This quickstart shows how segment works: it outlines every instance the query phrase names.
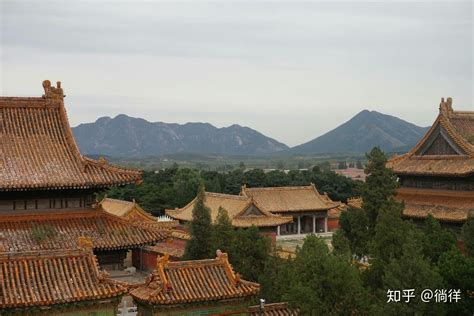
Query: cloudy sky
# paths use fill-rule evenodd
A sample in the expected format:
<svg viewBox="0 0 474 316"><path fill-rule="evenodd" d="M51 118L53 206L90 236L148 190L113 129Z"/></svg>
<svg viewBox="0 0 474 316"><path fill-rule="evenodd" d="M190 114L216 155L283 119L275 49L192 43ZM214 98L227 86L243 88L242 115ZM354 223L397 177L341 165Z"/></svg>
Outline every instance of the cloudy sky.
<svg viewBox="0 0 474 316"><path fill-rule="evenodd" d="M190 121L209 122L219 127L237 124L248 126L290 145L300 144L324 133L342 123L363 109L369 109L396 116L425 127L435 119L440 97L453 96L455 108L473 110L473 1L381 1L246 2L242 1L188 2L35 1L1 0L1 29L0 91L2 95L37 96L42 94L41 80L62 81L71 125L94 121L101 116L113 116L122 113L155 121L184 123Z"/></svg>

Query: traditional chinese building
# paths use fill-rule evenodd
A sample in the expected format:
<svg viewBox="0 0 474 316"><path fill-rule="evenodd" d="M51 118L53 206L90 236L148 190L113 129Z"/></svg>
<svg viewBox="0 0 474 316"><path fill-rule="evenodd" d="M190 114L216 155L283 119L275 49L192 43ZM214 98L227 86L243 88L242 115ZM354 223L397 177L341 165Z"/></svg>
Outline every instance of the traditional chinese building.
<svg viewBox="0 0 474 316"><path fill-rule="evenodd" d="M166 240L150 245L144 246L138 251L133 254L133 265L143 271L151 271L155 269L158 258L165 255L169 256L170 260L180 260L184 255L186 244L191 237L183 226L172 229L170 236Z"/></svg>
<svg viewBox="0 0 474 316"><path fill-rule="evenodd" d="M137 305L139 315L248 315L248 307L259 291L258 284L242 280L238 274L233 271L226 254L218 252L218 256L214 259L174 262L170 262L166 256L159 259L155 270L143 285L133 289L130 293Z"/></svg>
<svg viewBox="0 0 474 316"><path fill-rule="evenodd" d="M109 279L106 273L99 270L97 260L90 249L78 249L74 250L37 251L16 253L0 253L0 314L43 315L97 315L112 316L116 315L116 308L122 296L126 291L125 287Z"/></svg>
<svg viewBox="0 0 474 316"><path fill-rule="evenodd" d="M461 226L468 216L474 212L474 111L455 111L452 106L452 99L448 98L445 102L443 98L439 107L439 114L432 126L420 142L410 151L406 154L393 158L388 162L387 166L393 169L399 179L400 187L397 193L397 200L405 202L405 208L403 212L404 217L414 219L425 219L429 213L445 225L456 227Z"/></svg>
<svg viewBox="0 0 474 316"><path fill-rule="evenodd" d="M163 240L166 236L165 232L147 228L110 214L96 206L94 195L96 191L110 187L141 182L141 172L110 165L103 159L93 160L81 155L75 142L69 124L64 105L64 94L59 81L56 87L52 87L49 81L43 81L45 94L41 97L0 97L0 242L4 250L11 253L39 250L45 251L70 248L74 248L78 237L84 236L91 239L100 264L112 267L121 267L127 251L148 244Z"/></svg>
<svg viewBox="0 0 474 316"><path fill-rule="evenodd" d="M275 234L278 226L291 222L293 218L286 216L282 216L273 214L262 208L258 202L250 197L217 193L205 192L205 197L204 202L205 206L209 208L211 212L211 218L213 222L216 220L220 207L226 210L233 226L237 228L247 228L253 225L259 228L260 232ZM197 199L195 199L181 209L166 210L166 214L171 217L178 220L182 223L188 222L192 220L192 212Z"/></svg>
<svg viewBox="0 0 474 316"><path fill-rule="evenodd" d="M329 215L334 218L338 218L338 214L330 214L329 211L341 206L341 203L332 201L327 195L318 193L313 183L308 186L282 187L254 188L249 188L243 185L240 195L246 197L251 198L262 210L272 214L293 218L292 222L282 224L277 227L277 236L288 236L292 237L301 236L314 233L326 233L329 231L328 226L328 221Z"/></svg>
<svg viewBox="0 0 474 316"><path fill-rule="evenodd" d="M179 223L175 220L165 219L156 217L145 211L135 200L129 201L122 200L105 197L99 204L105 211L116 216L123 218L135 223L139 223L149 227L153 227L159 229L171 229L176 227Z"/></svg>

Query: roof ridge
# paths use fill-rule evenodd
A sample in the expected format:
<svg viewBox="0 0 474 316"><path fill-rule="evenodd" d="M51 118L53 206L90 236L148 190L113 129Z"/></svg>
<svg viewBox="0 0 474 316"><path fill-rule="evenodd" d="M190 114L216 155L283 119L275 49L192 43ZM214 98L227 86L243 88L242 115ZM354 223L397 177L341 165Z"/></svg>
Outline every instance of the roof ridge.
<svg viewBox="0 0 474 316"><path fill-rule="evenodd" d="M114 198L104 197L104 199L100 202L107 200L120 203L123 204L135 204L135 202L131 201L123 200Z"/></svg>
<svg viewBox="0 0 474 316"><path fill-rule="evenodd" d="M247 187L245 189L250 191L254 191L261 190L261 191L266 190L295 190L312 189L313 187L311 184L310 185L302 186L284 186L266 187L255 187L251 188Z"/></svg>
<svg viewBox="0 0 474 316"><path fill-rule="evenodd" d="M229 194L225 193L211 192L207 192L206 190L205 195L216 197L220 197L232 199L241 200L245 200L249 199L249 198L245 196Z"/></svg>
<svg viewBox="0 0 474 316"><path fill-rule="evenodd" d="M92 249L82 249L78 248L74 249L68 249L54 249L46 251L42 250L30 250L18 252L0 252L0 260L6 260L8 261L13 260L36 259L51 258L70 257L89 256L93 256Z"/></svg>

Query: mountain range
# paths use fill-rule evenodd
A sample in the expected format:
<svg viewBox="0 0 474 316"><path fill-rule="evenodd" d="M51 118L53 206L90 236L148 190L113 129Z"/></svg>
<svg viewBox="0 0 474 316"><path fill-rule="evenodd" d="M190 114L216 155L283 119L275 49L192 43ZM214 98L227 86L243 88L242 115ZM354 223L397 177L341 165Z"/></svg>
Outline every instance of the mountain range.
<svg viewBox="0 0 474 316"><path fill-rule="evenodd" d="M120 114L114 118L102 117L92 123L81 124L73 129L73 134L82 153L88 155L103 155L121 157L133 157L156 156L177 153L191 153L231 155L263 155L285 150L289 147L250 128L237 125L222 128L218 128L208 123L192 123L180 124L157 122L152 122L139 118L135 118Z"/></svg>
<svg viewBox="0 0 474 316"><path fill-rule="evenodd" d="M375 146L379 146L385 151L406 151L417 143L426 132L427 128L417 126L393 116L387 115L374 111L363 110L348 121L325 134L298 146L291 148L250 128L237 125L222 128L218 128L208 123L190 123L182 124L154 122L121 114L114 118L102 117L91 123L81 124L73 129L73 134L82 153L88 155L103 155L119 157L135 157L156 156L179 153L217 154L222 155L301 155L347 153L365 153Z"/></svg>

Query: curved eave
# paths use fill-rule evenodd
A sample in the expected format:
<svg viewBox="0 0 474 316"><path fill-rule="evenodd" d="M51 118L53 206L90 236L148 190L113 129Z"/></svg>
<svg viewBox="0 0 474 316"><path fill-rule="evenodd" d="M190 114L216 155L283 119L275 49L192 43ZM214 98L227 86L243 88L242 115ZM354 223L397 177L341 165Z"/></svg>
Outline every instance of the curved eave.
<svg viewBox="0 0 474 316"><path fill-rule="evenodd" d="M242 218L234 218L232 221L232 226L240 228L248 228L252 226L261 227L274 227L289 223L293 221L293 217L283 217L279 218L278 216L267 217L261 216L263 217L256 217L250 218L252 217ZM260 222L255 224L255 221Z"/></svg>
<svg viewBox="0 0 474 316"><path fill-rule="evenodd" d="M145 303L153 305L162 305L159 307L170 307L174 305L188 304L193 303L212 302L224 300L241 299L246 299L250 298L259 293L260 289L259 284L243 280L242 279L240 287L244 286L248 288L247 292L244 292L227 295L217 295L214 297L202 297L186 299L187 298L179 299L159 299L152 297L145 298L141 295L137 293L141 288L134 289L128 293L136 300Z"/></svg>

